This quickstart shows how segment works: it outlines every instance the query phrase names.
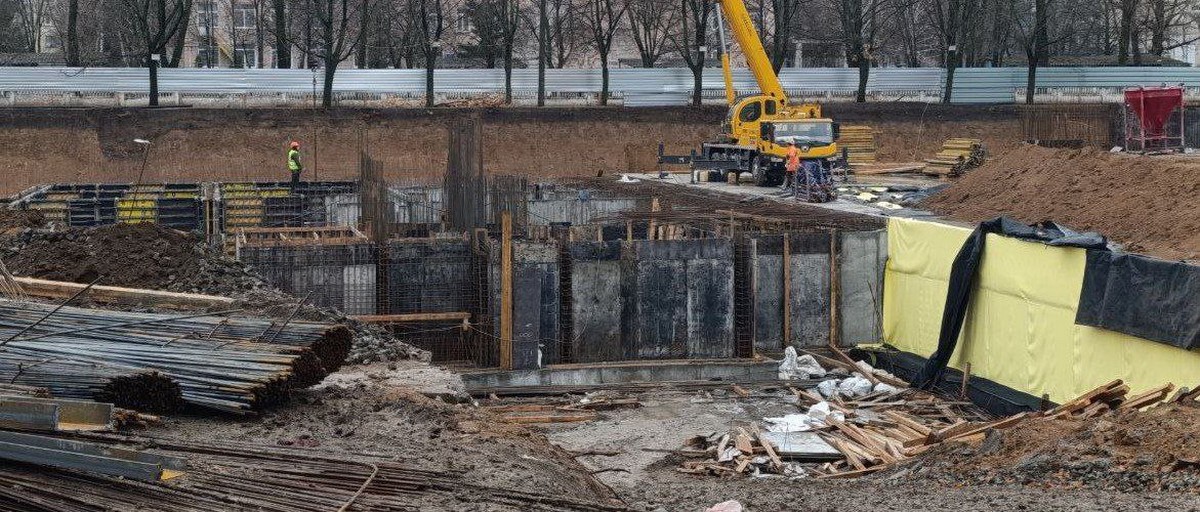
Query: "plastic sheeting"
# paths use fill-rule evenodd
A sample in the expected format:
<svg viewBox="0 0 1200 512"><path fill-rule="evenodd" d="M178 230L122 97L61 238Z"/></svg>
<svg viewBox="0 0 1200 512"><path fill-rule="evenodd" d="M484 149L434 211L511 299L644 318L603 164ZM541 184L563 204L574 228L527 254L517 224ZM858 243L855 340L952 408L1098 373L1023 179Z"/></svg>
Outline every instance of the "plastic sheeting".
<svg viewBox="0 0 1200 512"><path fill-rule="evenodd" d="M1108 329L1188 349L1200 348L1200 266L1162 260L1131 254L1119 254L1093 251L1088 254L1076 323Z"/></svg>
<svg viewBox="0 0 1200 512"><path fill-rule="evenodd" d="M948 364L958 370L971 362L971 373L1033 396L1049 395L1052 401L1063 402L1116 378L1124 379L1134 393L1170 382L1193 387L1200 379L1200 353L1106 330L1074 324L1086 262L1085 249L1049 246L990 234L978 276L977 287L968 310L960 341ZM890 219L888 228L889 258L885 272L884 301L884 341L904 351L926 357L936 349L951 263L972 230L944 224L906 219Z"/></svg>

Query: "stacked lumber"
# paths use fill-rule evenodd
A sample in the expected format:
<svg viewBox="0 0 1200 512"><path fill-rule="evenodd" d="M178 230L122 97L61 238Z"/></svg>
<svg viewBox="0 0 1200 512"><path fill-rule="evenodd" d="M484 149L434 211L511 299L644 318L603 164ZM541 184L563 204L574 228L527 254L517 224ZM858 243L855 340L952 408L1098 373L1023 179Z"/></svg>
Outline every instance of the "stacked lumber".
<svg viewBox="0 0 1200 512"><path fill-rule="evenodd" d="M57 397L106 401L128 409L166 413L188 405L236 413L252 412L285 401L291 389L314 385L342 364L350 347L350 331L343 326L283 320L220 317L218 313L167 315L53 306L0 299L0 381L20 385L47 388Z"/></svg>
<svg viewBox="0 0 1200 512"><path fill-rule="evenodd" d="M986 157L986 151L981 140L965 138L951 138L944 143L942 149L933 157L925 160L926 164L923 173L941 176L956 176L982 164Z"/></svg>
<svg viewBox="0 0 1200 512"><path fill-rule="evenodd" d="M857 164L868 164L876 162L877 147L873 127L862 125L841 126L839 137L836 142L842 148L846 150L848 163L852 165Z"/></svg>

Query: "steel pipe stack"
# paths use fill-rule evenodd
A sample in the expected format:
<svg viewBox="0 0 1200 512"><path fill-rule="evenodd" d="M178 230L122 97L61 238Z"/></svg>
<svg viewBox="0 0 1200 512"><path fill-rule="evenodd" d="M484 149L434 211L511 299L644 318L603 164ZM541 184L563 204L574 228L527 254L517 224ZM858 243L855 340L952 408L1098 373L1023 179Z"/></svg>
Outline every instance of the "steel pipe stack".
<svg viewBox="0 0 1200 512"><path fill-rule="evenodd" d="M120 407L153 412L169 412L186 405L237 413L251 412L284 401L291 389L313 385L341 365L349 349L351 334L345 326L294 321L223 317L217 314L164 315L53 306L0 299L0 382L49 388L56 396L110 401Z"/></svg>

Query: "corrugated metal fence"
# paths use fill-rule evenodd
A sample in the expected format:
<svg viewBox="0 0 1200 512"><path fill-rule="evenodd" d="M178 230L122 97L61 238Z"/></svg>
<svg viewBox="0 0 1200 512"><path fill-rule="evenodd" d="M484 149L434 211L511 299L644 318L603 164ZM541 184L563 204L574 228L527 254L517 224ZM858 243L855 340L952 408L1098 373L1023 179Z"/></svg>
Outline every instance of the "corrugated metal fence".
<svg viewBox="0 0 1200 512"><path fill-rule="evenodd" d="M160 92L170 95L228 100L231 95L299 100L320 91L322 76L306 69L161 69ZM149 84L145 68L32 68L0 68L0 105L22 103L17 99L61 95L111 97L116 94L144 99ZM1124 67L1044 68L1038 71L1038 98L1065 101L1116 101L1124 87L1182 83L1190 86L1190 94L1200 92L1200 68ZM683 68L611 70L610 88L613 98L627 105L679 104L689 101L693 83L690 71ZM338 70L333 87L340 102L421 97L424 92L424 69L349 70ZM1025 68L962 68L956 72L953 97L954 103L1011 103L1024 96ZM874 100L938 101L944 88L945 70L937 68L893 69L872 69L867 91ZM857 70L844 68L787 68L779 74L784 87L795 97L831 101L851 98L857 86ZM463 99L504 93L504 75L501 69L436 70L434 87L441 100ZM600 91L600 70L591 69L547 69L546 93L553 99L591 99ZM530 98L537 93L537 71L532 69L513 70L513 87L516 98ZM712 100L724 97L720 69L706 69L703 79L704 96ZM752 92L757 88L748 70L740 69L734 71L735 87L741 92Z"/></svg>

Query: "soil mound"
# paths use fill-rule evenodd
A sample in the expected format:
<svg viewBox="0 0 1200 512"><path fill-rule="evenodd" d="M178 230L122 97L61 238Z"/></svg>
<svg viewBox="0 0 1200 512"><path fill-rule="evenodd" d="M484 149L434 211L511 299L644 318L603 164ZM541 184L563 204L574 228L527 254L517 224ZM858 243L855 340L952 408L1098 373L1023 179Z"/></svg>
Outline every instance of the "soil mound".
<svg viewBox="0 0 1200 512"><path fill-rule="evenodd" d="M1127 250L1170 259L1200 260L1200 209L1195 208L1197 195L1200 190L1200 158L1184 156L1142 156L1110 153L1093 149L1061 150L1024 146L993 159L922 203L923 207L954 219L974 223L1004 214L1028 223L1051 220L1075 229L1097 231L1124 245Z"/></svg>
<svg viewBox="0 0 1200 512"><path fill-rule="evenodd" d="M88 283L100 277L99 284L230 296L263 287L264 281L242 264L227 258L207 246L198 236L147 223L143 224L120 224L91 228L70 228L58 231L27 229L7 239L0 256L13 274L54 280Z"/></svg>
<svg viewBox="0 0 1200 512"><path fill-rule="evenodd" d="M992 431L978 446L955 444L927 454L924 463L913 473L944 481L974 484L1018 484L1042 487L1082 487L1125 491L1200 490L1200 440L1194 435L1200 416L1200 407L1189 404L1172 404L1155 407L1144 412L1125 412L1092 419L1065 419L1028 421L1009 429Z"/></svg>

